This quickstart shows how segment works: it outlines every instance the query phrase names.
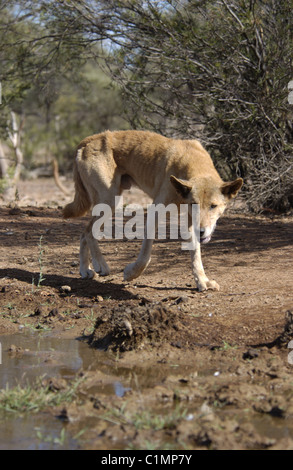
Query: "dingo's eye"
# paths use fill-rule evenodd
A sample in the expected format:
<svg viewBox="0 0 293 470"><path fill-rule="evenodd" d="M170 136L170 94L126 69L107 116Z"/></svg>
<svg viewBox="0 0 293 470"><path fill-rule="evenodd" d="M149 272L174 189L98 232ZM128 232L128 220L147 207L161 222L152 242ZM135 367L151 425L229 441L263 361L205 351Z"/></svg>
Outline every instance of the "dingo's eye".
<svg viewBox="0 0 293 470"><path fill-rule="evenodd" d="M215 204L211 204L210 209L212 210L218 207L217 206L216 204Z"/></svg>

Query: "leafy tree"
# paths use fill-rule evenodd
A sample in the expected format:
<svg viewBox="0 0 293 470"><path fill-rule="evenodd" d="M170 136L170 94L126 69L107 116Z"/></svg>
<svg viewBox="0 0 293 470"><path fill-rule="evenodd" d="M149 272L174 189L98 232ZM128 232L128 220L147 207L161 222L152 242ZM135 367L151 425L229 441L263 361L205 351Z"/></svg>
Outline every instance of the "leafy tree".
<svg viewBox="0 0 293 470"><path fill-rule="evenodd" d="M292 1L259 0L181 1L139 2L134 1L110 2L117 18L116 25L124 34L120 49L116 55L119 65L113 69L113 78L121 84L128 103L129 118L134 126L151 127L164 133L182 137L198 137L206 143L224 177L231 177L236 173L245 177L246 197L251 207L257 210L269 207L285 210L293 205L293 163L292 110L287 102L289 80L292 76L292 36L293 32Z"/></svg>
<svg viewBox="0 0 293 470"><path fill-rule="evenodd" d="M251 207L257 210L267 207L284 210L292 206L292 152L293 148L292 125L292 110L288 102L288 83L293 78L292 47L292 0L152 0L55 0L26 0L9 2L1 0L0 7L10 14L0 24L0 32L4 46L0 51L5 61L5 74L1 71L0 80L11 80L14 100L23 100L31 81L40 87L47 112L47 120L55 124L59 122L59 150L64 151L64 142L86 122L87 111L78 124L74 124L75 109L74 94L59 94L66 79L74 88L74 75L77 83L84 83L83 69L90 59L103 66L120 88L124 98L124 111L132 127L152 129L174 137L200 138L207 146L224 178L229 178L239 174L245 178L246 197ZM66 107L71 110L67 123L62 113ZM94 100L85 100L91 115ZM108 107L104 99L103 110Z"/></svg>
<svg viewBox="0 0 293 470"><path fill-rule="evenodd" d="M92 46L90 52L86 50L82 39L76 29L74 35L66 30L66 15L62 15L62 9L56 10L54 2L43 2L25 1L21 2L0 2L0 38L2 47L0 53L2 66L0 72L2 92L0 135L11 146L11 152L6 152L6 157L10 157L10 170L1 144L0 173L6 179L0 186L5 188L9 198L13 195L22 166L37 165L50 162L53 157L57 157L59 161L65 163L68 156L68 166L72 165L74 148L79 141L86 135L102 131L106 128L126 127L126 122L121 118L122 106L119 92L110 79L101 69L98 64L100 56L105 58L105 54L95 42Z"/></svg>

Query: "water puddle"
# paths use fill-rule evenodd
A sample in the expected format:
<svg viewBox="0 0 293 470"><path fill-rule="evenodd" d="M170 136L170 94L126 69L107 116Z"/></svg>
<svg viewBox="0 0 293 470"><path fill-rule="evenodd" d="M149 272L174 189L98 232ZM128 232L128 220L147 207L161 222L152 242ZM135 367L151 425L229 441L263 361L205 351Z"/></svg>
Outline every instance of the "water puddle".
<svg viewBox="0 0 293 470"><path fill-rule="evenodd" d="M8 335L0 336L0 340L2 351L2 363L0 367L0 389L11 388L20 385L24 386L41 377L45 378L58 377L72 380L80 369L86 370L90 367L95 368L106 359L103 353L99 354L81 341L55 338L49 335L30 333L21 333L16 335ZM1 411L0 416L0 450L7 449L17 449L42 450L59 448L66 449L78 449L77 441L64 433L65 425L59 420L45 413L9 413ZM119 396L123 396L125 389L122 383L118 381L109 384L109 393L115 393Z"/></svg>
<svg viewBox="0 0 293 470"><path fill-rule="evenodd" d="M132 368L122 367L116 364L114 359L109 357L107 353L90 348L86 343L73 339L60 339L44 333L23 332L18 334L0 336L0 341L2 349L2 363L0 367L0 389L12 388L18 385L25 386L33 383L41 377L45 379L55 377L66 379L74 379L79 370L97 371L104 379L96 383L88 391L93 394L115 395L122 398L126 392L137 386L137 379L141 388L148 387L161 381L168 369L170 374L170 366L163 366L155 370L136 367ZM78 441L66 433L66 423L47 413L15 413L0 411L0 450L9 449L50 450L60 448L73 450L79 448ZM173 373L177 374L176 366Z"/></svg>
<svg viewBox="0 0 293 470"><path fill-rule="evenodd" d="M151 388L165 383L174 385L174 389L181 390L184 398L185 382L184 376L188 377L193 372L191 367L168 363L160 363L157 367L123 366L110 354L89 347L87 343L73 339L61 339L45 333L35 333L23 332L18 334L0 336L0 341L2 349L2 364L0 364L0 390L34 382L41 377L48 378L75 379L80 370L94 372L94 379L87 389L87 393L97 396L101 394L122 397L130 390L136 391ZM0 411L0 450L9 449L38 450L67 449L73 450L80 448L80 440L78 434L74 436L67 432L65 422L48 413L18 413ZM257 415L249 413L243 414L240 409L239 422L246 421L253 424L261 436L280 439L293 436L292 421L288 422L284 420L261 414ZM194 372L202 377L214 377L216 382L221 376L220 372L210 369L207 363L207 368ZM238 416L239 411L226 407L218 410L218 414L226 417L230 412L233 419ZM194 417L198 411L196 407L198 402L190 400L189 408L195 406ZM188 416L193 419L189 412Z"/></svg>
<svg viewBox="0 0 293 470"><path fill-rule="evenodd" d="M12 387L25 379L31 381L35 378L43 375L48 377L59 375L65 378L71 377L82 367L83 363L79 347L86 346L73 340L62 340L48 336L22 333L20 334L11 336L9 335L0 337L0 341L2 346L2 364L0 367L0 389L7 386Z"/></svg>

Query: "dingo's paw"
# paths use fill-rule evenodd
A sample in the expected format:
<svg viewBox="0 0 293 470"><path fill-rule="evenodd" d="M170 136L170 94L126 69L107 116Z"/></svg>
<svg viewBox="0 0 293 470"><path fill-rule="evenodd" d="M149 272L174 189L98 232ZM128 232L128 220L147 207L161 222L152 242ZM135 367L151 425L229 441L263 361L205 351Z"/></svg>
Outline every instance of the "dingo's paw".
<svg viewBox="0 0 293 470"><path fill-rule="evenodd" d="M220 288L217 282L213 280L207 280L205 281L198 281L197 286L197 287L200 293L201 292L207 290L215 290L219 291L220 289Z"/></svg>
<svg viewBox="0 0 293 470"><path fill-rule="evenodd" d="M207 284L207 289L215 290L219 291L220 290L220 286L219 285L216 281L212 280L208 280L206 284Z"/></svg>
<svg viewBox="0 0 293 470"><path fill-rule="evenodd" d="M106 276L110 274L110 270L106 262L99 263L95 260L93 258L93 265L96 273L97 273L101 276Z"/></svg>
<svg viewBox="0 0 293 470"><path fill-rule="evenodd" d="M95 271L89 268L85 270L80 269L82 270L80 270L80 274L82 278L83 279L90 279L94 278L95 274Z"/></svg>
<svg viewBox="0 0 293 470"><path fill-rule="evenodd" d="M132 263L128 265L127 265L124 270L124 281L128 281L127 282L132 280L139 276L140 273L137 267L136 263Z"/></svg>

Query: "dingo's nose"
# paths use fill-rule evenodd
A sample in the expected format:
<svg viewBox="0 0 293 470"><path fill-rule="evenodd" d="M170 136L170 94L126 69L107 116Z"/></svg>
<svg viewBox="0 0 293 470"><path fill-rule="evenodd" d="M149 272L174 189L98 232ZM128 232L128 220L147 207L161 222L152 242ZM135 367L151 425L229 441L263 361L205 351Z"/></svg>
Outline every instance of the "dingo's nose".
<svg viewBox="0 0 293 470"><path fill-rule="evenodd" d="M205 228L201 228L200 231L200 242L204 244L209 242L211 238L211 234L206 234L206 230Z"/></svg>

